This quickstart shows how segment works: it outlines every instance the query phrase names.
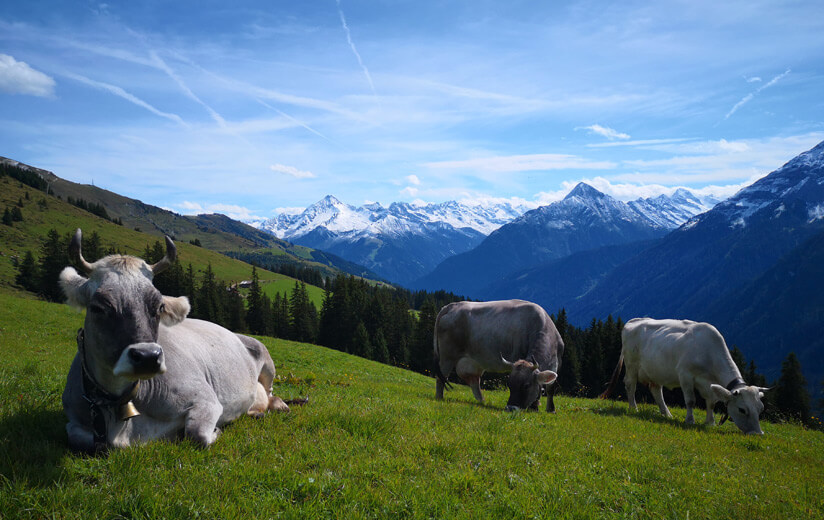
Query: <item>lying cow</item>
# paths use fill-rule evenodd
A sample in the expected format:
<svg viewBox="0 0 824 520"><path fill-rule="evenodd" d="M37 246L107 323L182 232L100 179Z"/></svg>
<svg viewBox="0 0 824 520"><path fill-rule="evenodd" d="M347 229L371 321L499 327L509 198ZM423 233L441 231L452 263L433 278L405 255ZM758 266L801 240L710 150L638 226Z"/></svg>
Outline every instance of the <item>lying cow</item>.
<svg viewBox="0 0 824 520"><path fill-rule="evenodd" d="M506 409L510 411L529 408L538 409L542 387L546 390L547 400L546 411L555 412L553 396L557 386L555 383L563 354L564 344L554 324L543 308L536 304L520 300L485 302L459 302L448 304L437 315L434 331L434 348L436 371L436 399L442 399L448 376L453 369L470 387L477 401L484 403L479 382L484 371L509 372L508 384L510 394ZM513 363L506 359L518 360Z"/></svg>
<svg viewBox="0 0 824 520"><path fill-rule="evenodd" d="M626 363L625 383L630 407L636 410L635 392L637 383L647 384L662 414L671 417L663 398L663 387L672 388L681 387L687 408L686 424L694 424L695 389L706 401L706 424L714 425L713 407L718 401L725 403L728 415L742 432L762 435L758 417L765 407L761 401L765 388L746 386L721 334L711 324L682 320L657 320L649 318L635 318L626 323L622 332L622 352L607 389L600 397L607 398L613 389L621 371L622 364Z"/></svg>
<svg viewBox="0 0 824 520"><path fill-rule="evenodd" d="M288 405L270 393L276 368L265 346L255 339L237 334L210 322L186 318L190 308L187 298L162 296L152 284L152 278L173 262L177 254L174 243L166 236L166 256L153 266L133 256L111 255L90 264L83 257L81 251L81 232L78 228L69 247L71 259L89 278L81 277L73 267L64 268L59 280L69 304L86 309L85 326L78 332L78 351L71 366L63 396L63 406L69 421L67 427L69 446L77 451L96 452L111 446L122 447L155 439L177 437L181 432L206 448L216 441L221 426L245 414L259 416L269 410L288 410Z"/></svg>

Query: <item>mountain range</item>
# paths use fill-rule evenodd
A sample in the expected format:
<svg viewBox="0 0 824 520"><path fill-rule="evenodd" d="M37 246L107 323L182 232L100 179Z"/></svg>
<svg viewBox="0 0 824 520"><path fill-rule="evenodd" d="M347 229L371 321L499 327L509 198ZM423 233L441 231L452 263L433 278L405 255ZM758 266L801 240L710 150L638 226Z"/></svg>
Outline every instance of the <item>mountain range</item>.
<svg viewBox="0 0 824 520"><path fill-rule="evenodd" d="M591 236L583 239L581 245L570 245L568 249L535 251L536 261L525 259L521 264L529 265L568 254L573 251L588 248L590 244L618 243L600 236L602 225L614 228L603 233L624 232L633 239L658 236L675 227L694 215L711 207L717 200L698 197L683 188L671 195L637 200L627 204L616 200L585 184L579 184L563 201L533 210L525 206L502 203L471 205L454 201L423 205L395 202L386 207L376 203L357 207L346 204L329 195L298 214L281 214L271 219L248 222L253 226L294 243L326 251L367 267L388 280L403 286L441 288L446 287L436 273L432 278L426 277L444 262L448 263L484 244L502 228L525 223L528 228L535 219L549 221L548 226L567 230L567 235L577 235L585 219ZM477 288L471 284L452 284L460 293L469 294ZM500 269L483 275L483 279L493 279L502 273ZM462 270L462 275L470 276L477 263L473 257L468 260L474 267L468 271ZM607 214L614 216L608 225L604 223Z"/></svg>

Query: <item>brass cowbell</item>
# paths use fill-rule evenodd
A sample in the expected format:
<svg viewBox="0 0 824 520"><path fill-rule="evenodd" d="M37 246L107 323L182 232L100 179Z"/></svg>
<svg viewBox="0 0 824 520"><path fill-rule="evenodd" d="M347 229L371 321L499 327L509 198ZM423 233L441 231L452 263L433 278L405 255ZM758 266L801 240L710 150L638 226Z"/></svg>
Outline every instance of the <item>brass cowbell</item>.
<svg viewBox="0 0 824 520"><path fill-rule="evenodd" d="M131 400L119 406L118 420L125 421L134 417L140 415L140 413L135 406Z"/></svg>

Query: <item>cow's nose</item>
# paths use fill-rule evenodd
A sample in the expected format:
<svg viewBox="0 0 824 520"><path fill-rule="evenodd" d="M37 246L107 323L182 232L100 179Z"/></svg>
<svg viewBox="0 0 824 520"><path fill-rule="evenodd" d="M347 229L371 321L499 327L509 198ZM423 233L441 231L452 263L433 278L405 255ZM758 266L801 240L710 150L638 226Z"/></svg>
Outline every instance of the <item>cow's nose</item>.
<svg viewBox="0 0 824 520"><path fill-rule="evenodd" d="M148 373L157 372L161 369L162 363L162 356L163 352L159 345L153 344L143 344L131 347L128 352L129 359L137 373Z"/></svg>
<svg viewBox="0 0 824 520"><path fill-rule="evenodd" d="M520 407L513 405L508 405L505 407L505 411L510 412L512 412L520 410Z"/></svg>
<svg viewBox="0 0 824 520"><path fill-rule="evenodd" d="M759 430L753 430L749 432L746 433L749 435L759 435L763 436L764 435L763 431Z"/></svg>

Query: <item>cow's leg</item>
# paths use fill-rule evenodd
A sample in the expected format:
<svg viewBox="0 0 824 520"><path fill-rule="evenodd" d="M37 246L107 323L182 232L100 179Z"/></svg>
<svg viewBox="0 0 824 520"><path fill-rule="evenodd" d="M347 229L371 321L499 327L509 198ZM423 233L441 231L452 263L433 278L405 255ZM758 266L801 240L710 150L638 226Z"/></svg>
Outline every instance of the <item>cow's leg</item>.
<svg viewBox="0 0 824 520"><path fill-rule="evenodd" d="M660 410L661 414L667 417L672 417L671 413L665 403L663 396L663 387L654 383L650 383L649 387L654 399L658 405Z"/></svg>
<svg viewBox="0 0 824 520"><path fill-rule="evenodd" d="M637 411L636 394L637 377L628 370L624 379L628 398L628 404L632 409Z"/></svg>
<svg viewBox="0 0 824 520"><path fill-rule="evenodd" d="M445 359L441 358L438 362L439 369L444 378L448 379L450 374L455 367L455 362L449 359ZM445 382L440 378L436 376L436 400L442 400L445 386Z"/></svg>
<svg viewBox="0 0 824 520"><path fill-rule="evenodd" d="M546 411L551 413L555 413L554 396L558 386L557 381L546 386L547 401L546 406Z"/></svg>
<svg viewBox="0 0 824 520"><path fill-rule="evenodd" d="M686 379L682 379L680 383L684 398L686 409L686 415L685 424L695 424L693 412L696 402L693 381Z"/></svg>
<svg viewBox="0 0 824 520"><path fill-rule="evenodd" d="M217 427L217 423L222 413L223 408L213 393L210 400L207 396L205 400L194 405L187 413L184 425L184 434L204 447L208 447L215 442L221 431Z"/></svg>
<svg viewBox="0 0 824 520"><path fill-rule="evenodd" d="M478 402L483 403L484 401L480 386L480 380L483 370L476 362L468 358L462 358L458 363L456 369L459 377L465 381L469 385L472 390L473 395Z"/></svg>
<svg viewBox="0 0 824 520"><path fill-rule="evenodd" d="M92 453L94 450L94 436L92 431L87 427L74 422L69 422L66 427L68 438L68 445L71 450L77 452Z"/></svg>

